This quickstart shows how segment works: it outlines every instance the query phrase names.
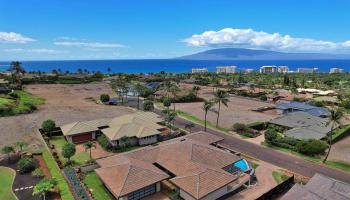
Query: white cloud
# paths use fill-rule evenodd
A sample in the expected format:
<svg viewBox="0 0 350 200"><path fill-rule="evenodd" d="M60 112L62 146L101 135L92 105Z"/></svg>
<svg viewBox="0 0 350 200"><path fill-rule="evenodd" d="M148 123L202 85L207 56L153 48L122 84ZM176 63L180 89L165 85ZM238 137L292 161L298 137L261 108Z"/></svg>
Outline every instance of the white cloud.
<svg viewBox="0 0 350 200"><path fill-rule="evenodd" d="M58 41L54 42L55 45L62 46L81 47L88 48L86 49L93 48L97 49L108 48L118 48L125 47L125 46L120 44L114 43L108 43L94 42L90 42L85 40L71 39L73 38L64 37L64 40L62 41Z"/></svg>
<svg viewBox="0 0 350 200"><path fill-rule="evenodd" d="M35 41L35 40L29 37L24 36L18 33L12 32L0 32L0 43L26 43Z"/></svg>
<svg viewBox="0 0 350 200"><path fill-rule="evenodd" d="M235 47L244 48L265 49L287 51L304 51L308 52L319 51L327 51L346 50L350 50L350 40L342 43L329 41L318 40L306 38L295 38L288 35L282 35L279 33L269 33L261 31L256 31L252 29L239 29L227 28L217 31L207 31L200 34L195 34L188 38L183 41L191 46L204 47Z"/></svg>
<svg viewBox="0 0 350 200"><path fill-rule="evenodd" d="M57 54L68 53L68 51L64 51L51 49L42 48L32 49L25 49L19 48L15 48L13 49L5 49L2 51L7 52L13 52L19 53L21 52L26 53L30 53L47 54Z"/></svg>

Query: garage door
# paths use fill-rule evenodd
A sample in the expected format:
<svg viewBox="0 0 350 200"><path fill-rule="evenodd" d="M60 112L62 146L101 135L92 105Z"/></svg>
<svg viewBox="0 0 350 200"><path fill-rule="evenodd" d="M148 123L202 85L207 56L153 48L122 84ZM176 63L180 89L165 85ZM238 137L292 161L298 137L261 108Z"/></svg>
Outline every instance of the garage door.
<svg viewBox="0 0 350 200"><path fill-rule="evenodd" d="M155 193L156 191L156 184L151 184L153 185L148 186L133 192L128 194L128 200L138 200L142 199L142 198L150 195Z"/></svg>
<svg viewBox="0 0 350 200"><path fill-rule="evenodd" d="M72 139L73 143L79 143L86 142L92 140L92 134L90 133L85 133L87 134L83 134L72 136Z"/></svg>

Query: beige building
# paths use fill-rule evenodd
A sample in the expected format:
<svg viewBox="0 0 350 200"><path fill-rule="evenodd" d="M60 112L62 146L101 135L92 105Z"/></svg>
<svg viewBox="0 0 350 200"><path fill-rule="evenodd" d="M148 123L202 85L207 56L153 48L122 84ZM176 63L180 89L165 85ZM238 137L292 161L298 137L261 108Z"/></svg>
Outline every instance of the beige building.
<svg viewBox="0 0 350 200"><path fill-rule="evenodd" d="M196 73L208 73L208 68L192 68L192 72L193 74Z"/></svg>
<svg viewBox="0 0 350 200"><path fill-rule="evenodd" d="M249 183L250 179L250 175L238 169L234 164L243 160L236 155L222 150L210 144L223 140L223 138L204 132L198 132L153 146L149 146L130 152L128 152L97 160L99 168L95 170L98 175L108 190L119 200L138 200L162 190L166 187L178 188L179 192L179 196L185 200L214 200L235 191Z"/></svg>
<svg viewBox="0 0 350 200"><path fill-rule="evenodd" d="M260 69L260 73L285 73L289 72L289 67L287 66L262 66Z"/></svg>
<svg viewBox="0 0 350 200"><path fill-rule="evenodd" d="M236 66L220 66L216 67L216 73L225 73L223 74L235 73L237 68Z"/></svg>

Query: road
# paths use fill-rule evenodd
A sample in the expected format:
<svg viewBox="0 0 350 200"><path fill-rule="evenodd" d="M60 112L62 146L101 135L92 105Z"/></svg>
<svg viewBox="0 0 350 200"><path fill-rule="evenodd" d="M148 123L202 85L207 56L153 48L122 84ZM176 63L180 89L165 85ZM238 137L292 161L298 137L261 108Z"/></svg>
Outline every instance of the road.
<svg viewBox="0 0 350 200"><path fill-rule="evenodd" d="M233 150L272 164L277 166L299 174L308 177L312 177L315 173L319 173L345 182L350 183L350 174L342 171L317 164L313 162L309 161L268 148L251 143L237 137L230 136L214 130L207 127L207 132L224 138L224 140L219 144ZM179 127L184 128L186 124L192 123L184 118L176 117L175 121L175 125ZM204 130L204 126L196 124L192 131L200 131ZM155 113L162 115L159 110L155 109Z"/></svg>

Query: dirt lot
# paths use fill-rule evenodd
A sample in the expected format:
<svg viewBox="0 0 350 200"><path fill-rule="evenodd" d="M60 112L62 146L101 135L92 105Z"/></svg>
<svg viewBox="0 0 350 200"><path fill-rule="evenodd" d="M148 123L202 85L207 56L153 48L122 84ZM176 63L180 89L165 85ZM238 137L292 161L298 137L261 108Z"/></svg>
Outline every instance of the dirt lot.
<svg viewBox="0 0 350 200"><path fill-rule="evenodd" d="M238 122L241 123L248 123L253 122L260 121L264 122L277 117L277 113L267 112L269 113L263 113L251 111L260 107L268 106L272 106L270 104L258 101L248 99L240 97L230 97L230 101L227 106L229 107L221 106L220 118L220 123L219 121L220 126L227 128L231 128L233 124ZM202 102L198 103L182 103L176 104L177 109L190 114L204 120L204 112L202 109ZM207 117L209 122L216 123L216 119L217 115L215 111L219 108L217 105L209 112Z"/></svg>
<svg viewBox="0 0 350 200"><path fill-rule="evenodd" d="M40 139L38 138L37 131L43 121L47 119L51 119L55 120L58 126L63 124L81 120L90 120L105 117L114 117L133 112L131 109L123 107L98 105L91 99L99 98L99 95L103 93L114 94L107 84L92 84L70 85L64 85L54 84L44 85L30 85L25 87L25 90L41 97L45 98L45 104L41 105L38 110L34 113L10 117L4 117L0 118L0 129L1 134L0 147L7 144L12 144L17 141L24 140L28 142L32 148L40 148L42 144Z"/></svg>
<svg viewBox="0 0 350 200"><path fill-rule="evenodd" d="M329 156L330 160L342 161L343 162L350 163L350 136L348 136L339 141L334 144L333 145Z"/></svg>

